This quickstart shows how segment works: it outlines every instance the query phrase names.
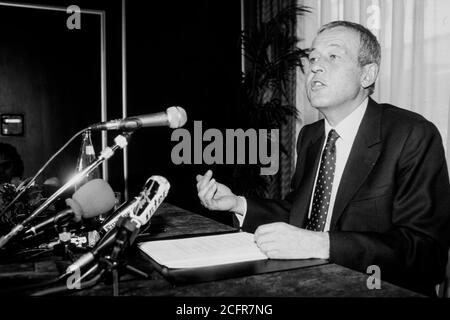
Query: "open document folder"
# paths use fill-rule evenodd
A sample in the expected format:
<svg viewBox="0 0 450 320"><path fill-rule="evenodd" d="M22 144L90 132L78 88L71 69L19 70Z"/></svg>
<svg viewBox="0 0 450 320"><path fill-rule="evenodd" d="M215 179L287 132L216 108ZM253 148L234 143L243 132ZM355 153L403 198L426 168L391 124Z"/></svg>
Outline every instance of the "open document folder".
<svg viewBox="0 0 450 320"><path fill-rule="evenodd" d="M175 284L195 283L248 276L259 274L310 267L328 263L328 261L319 259L300 259L292 260L268 259L255 244L253 234L244 232L234 232L225 234L196 236L174 239L156 240L140 243L139 247L144 257L148 259L153 267L169 281Z"/></svg>
<svg viewBox="0 0 450 320"><path fill-rule="evenodd" d="M237 232L231 233L178 239L154 241L145 242L139 245L140 249L159 264L173 269L178 268L193 268L213 266L233 263L268 259L268 257L261 252L254 241L254 235L246 232Z"/></svg>

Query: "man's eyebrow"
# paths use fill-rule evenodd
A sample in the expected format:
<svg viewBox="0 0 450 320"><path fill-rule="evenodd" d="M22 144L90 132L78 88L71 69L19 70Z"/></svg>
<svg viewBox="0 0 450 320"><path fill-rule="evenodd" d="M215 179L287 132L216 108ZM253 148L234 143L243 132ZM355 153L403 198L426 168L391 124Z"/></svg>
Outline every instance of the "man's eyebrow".
<svg viewBox="0 0 450 320"><path fill-rule="evenodd" d="M335 43L331 43L333 44L329 44L329 46L341 48L343 48L343 46L339 44Z"/></svg>

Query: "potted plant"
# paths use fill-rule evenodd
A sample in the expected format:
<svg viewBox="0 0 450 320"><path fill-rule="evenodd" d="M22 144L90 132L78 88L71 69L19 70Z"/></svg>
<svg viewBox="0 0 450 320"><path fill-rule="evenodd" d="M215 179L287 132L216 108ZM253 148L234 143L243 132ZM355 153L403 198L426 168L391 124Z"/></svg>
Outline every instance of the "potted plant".
<svg viewBox="0 0 450 320"><path fill-rule="evenodd" d="M295 97L291 93L295 88L295 72L299 66L303 72L302 57L306 56L306 51L296 46L299 40L296 34L296 24L298 17L310 12L308 7L297 5L291 5L281 10L268 20L249 27L241 33L242 50L245 57L245 72L242 76L241 94L242 116L243 122L242 127L259 129L264 128L280 129L280 136L284 126L288 123L289 119L297 118L297 110L295 104ZM279 174L272 176L260 176L260 165L248 166L241 165L236 167L234 174L235 188L238 192L247 196L277 196L271 189L279 178ZM291 156L288 151L289 146L280 143L280 157L282 153ZM274 139L269 134L267 140Z"/></svg>

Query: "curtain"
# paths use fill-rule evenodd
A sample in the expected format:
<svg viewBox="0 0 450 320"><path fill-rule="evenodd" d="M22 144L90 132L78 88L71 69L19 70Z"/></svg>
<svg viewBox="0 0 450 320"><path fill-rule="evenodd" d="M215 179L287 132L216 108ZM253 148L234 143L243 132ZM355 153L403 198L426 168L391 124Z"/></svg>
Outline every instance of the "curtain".
<svg viewBox="0 0 450 320"><path fill-rule="evenodd" d="M300 4L311 7L312 13L305 16L298 21L297 30L298 35L302 40L298 45L303 48L309 47L320 26L334 20L346 20L359 23L367 27L377 36L382 49L381 66L373 98L378 102L386 102L419 113L435 124L441 134L446 152L448 165L450 157L450 46L450 1L442 0L299 0ZM309 106L304 90L304 76L300 70L297 74L297 89L296 104L301 117L296 126L297 133L304 125L319 119L319 114Z"/></svg>

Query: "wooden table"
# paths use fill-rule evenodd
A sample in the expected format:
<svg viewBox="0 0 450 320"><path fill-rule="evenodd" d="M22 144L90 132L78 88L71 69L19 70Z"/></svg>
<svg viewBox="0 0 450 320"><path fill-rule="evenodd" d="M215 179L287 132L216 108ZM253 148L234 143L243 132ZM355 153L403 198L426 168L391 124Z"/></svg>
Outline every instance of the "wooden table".
<svg viewBox="0 0 450 320"><path fill-rule="evenodd" d="M161 274L150 268L149 279L143 279L128 275L122 277L119 286L119 295L124 296L179 297L420 297L420 295L386 282L381 282L381 289L369 290L366 283L369 275L357 272L335 264L327 264L305 268L252 275L209 282L180 285L174 285L166 280ZM152 225L147 236L142 236L154 239L187 235L234 231L233 227L225 225L209 218L163 203L152 219ZM6 265L0 265L0 285L6 293L8 287L12 288L18 283L22 284L58 276L60 272L57 261L49 260L22 264ZM70 292L76 296L112 296L112 286L103 282L89 289ZM137 259L137 264L142 266L146 261Z"/></svg>

